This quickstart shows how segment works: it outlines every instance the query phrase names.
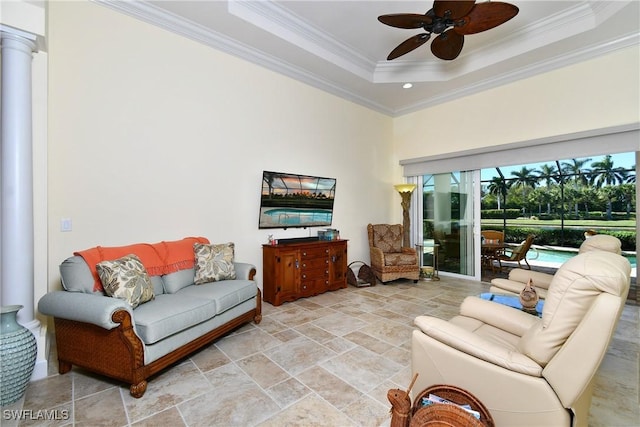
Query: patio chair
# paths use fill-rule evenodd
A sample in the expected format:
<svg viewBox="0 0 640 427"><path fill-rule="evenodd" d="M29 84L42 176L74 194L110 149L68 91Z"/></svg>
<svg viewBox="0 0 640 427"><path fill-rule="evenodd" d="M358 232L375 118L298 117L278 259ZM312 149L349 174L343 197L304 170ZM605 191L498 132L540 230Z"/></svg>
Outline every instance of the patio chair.
<svg viewBox="0 0 640 427"><path fill-rule="evenodd" d="M486 242L493 243L503 243L504 241L504 232L496 230L482 230L481 233L482 237L484 237L484 241Z"/></svg>
<svg viewBox="0 0 640 427"><path fill-rule="evenodd" d="M526 240L519 245L515 247L511 248L507 247L504 253L497 256L496 259L498 261L499 269L502 270L503 264L505 262L517 262L518 266L522 269L521 261L524 261L526 265L530 271L531 267L526 259L527 253L531 247L535 236L533 235L529 235Z"/></svg>
<svg viewBox="0 0 640 427"><path fill-rule="evenodd" d="M482 230L481 233L482 239L481 254L483 267L487 267L494 271L493 261L497 259L499 256L504 255L504 247L500 246L504 244L504 232L496 230Z"/></svg>

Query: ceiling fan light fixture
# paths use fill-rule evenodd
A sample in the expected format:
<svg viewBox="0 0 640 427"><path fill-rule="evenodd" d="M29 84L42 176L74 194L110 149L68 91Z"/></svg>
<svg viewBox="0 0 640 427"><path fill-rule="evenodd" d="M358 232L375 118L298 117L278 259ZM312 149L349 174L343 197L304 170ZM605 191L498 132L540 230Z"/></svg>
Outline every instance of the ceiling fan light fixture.
<svg viewBox="0 0 640 427"><path fill-rule="evenodd" d="M388 55L387 60L393 60L412 51L427 42L433 33L438 35L431 44L432 53L437 57L444 60L451 60L456 58L461 52L464 42L464 36L479 33L497 27L517 15L519 10L516 6L498 1L477 3L473 0L434 0L432 9L423 15L413 13L407 14L398 14L382 15L377 18L383 24L398 28L409 29L421 28L426 32L414 36L406 40L399 45Z"/></svg>

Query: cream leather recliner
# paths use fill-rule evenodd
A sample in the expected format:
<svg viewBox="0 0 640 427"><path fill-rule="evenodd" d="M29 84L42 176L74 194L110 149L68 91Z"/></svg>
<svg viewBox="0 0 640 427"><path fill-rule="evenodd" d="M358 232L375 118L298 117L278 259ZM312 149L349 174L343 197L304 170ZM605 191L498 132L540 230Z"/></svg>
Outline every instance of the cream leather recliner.
<svg viewBox="0 0 640 427"><path fill-rule="evenodd" d="M541 318L531 315L519 310L471 296L466 298L460 308L460 314L448 321L428 316L417 316L412 337L412 371L419 374L413 389L413 397L422 390L434 384L450 384L463 388L477 397L488 409L498 426L587 426L594 376L605 354L624 306L630 283L630 264L623 256L603 251L590 251L576 256L563 264L551 281Z"/></svg>
<svg viewBox="0 0 640 427"><path fill-rule="evenodd" d="M495 293L518 294L522 291L529 279L533 279L533 284L540 298L545 300L553 275L551 274L543 273L520 268L516 268L511 270L507 279L501 278L494 278L491 282L490 292ZM579 249L579 254L591 251L598 250L621 254L621 244L620 240L613 236L607 235L594 235L583 242Z"/></svg>

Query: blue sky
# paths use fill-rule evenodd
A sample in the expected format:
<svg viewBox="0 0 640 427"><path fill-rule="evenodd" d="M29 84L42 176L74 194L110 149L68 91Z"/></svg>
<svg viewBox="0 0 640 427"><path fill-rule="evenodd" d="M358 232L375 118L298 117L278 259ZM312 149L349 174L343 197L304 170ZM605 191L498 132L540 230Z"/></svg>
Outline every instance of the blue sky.
<svg viewBox="0 0 640 427"><path fill-rule="evenodd" d="M635 163L635 153L633 152L626 153L612 154L611 156L615 167L620 167L631 168ZM513 178L510 171L519 170L523 167L538 169L545 164L555 164L554 160L548 162L525 164L513 166L500 167L501 170L505 178ZM494 167L487 169L482 169L481 174L481 181L489 180L493 177L498 175ZM602 160L605 156L596 156L590 157L592 160L586 163L585 167L589 168L592 163ZM570 159L561 159L560 162L561 163L572 160Z"/></svg>

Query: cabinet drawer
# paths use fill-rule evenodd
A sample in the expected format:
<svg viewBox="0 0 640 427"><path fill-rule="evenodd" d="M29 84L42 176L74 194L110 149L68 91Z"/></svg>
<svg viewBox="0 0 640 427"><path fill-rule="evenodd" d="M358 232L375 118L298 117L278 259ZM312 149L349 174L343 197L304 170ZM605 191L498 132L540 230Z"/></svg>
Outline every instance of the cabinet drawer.
<svg viewBox="0 0 640 427"><path fill-rule="evenodd" d="M326 247L320 247L316 248L305 248L301 250L301 259L303 260L307 259L322 258L327 258L330 250Z"/></svg>
<svg viewBox="0 0 640 427"><path fill-rule="evenodd" d="M315 269L322 268L328 266L329 262L328 258L326 256L322 258L305 259L303 258L300 266L302 270L309 269Z"/></svg>
<svg viewBox="0 0 640 427"><path fill-rule="evenodd" d="M320 278L324 281L329 275L329 268L322 268L320 269L313 269L305 270L301 271L300 276L303 281L308 280L314 280Z"/></svg>
<svg viewBox="0 0 640 427"><path fill-rule="evenodd" d="M324 292L328 289L329 285L328 279L324 277L320 277L322 278L317 278L309 280L301 280L301 290L302 294L306 296L315 295Z"/></svg>

